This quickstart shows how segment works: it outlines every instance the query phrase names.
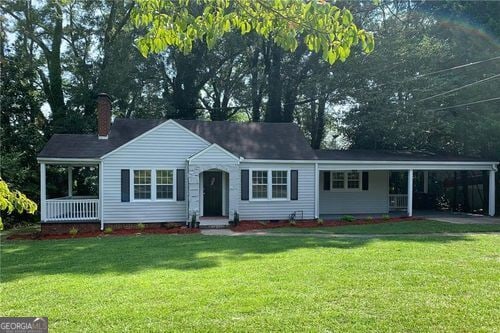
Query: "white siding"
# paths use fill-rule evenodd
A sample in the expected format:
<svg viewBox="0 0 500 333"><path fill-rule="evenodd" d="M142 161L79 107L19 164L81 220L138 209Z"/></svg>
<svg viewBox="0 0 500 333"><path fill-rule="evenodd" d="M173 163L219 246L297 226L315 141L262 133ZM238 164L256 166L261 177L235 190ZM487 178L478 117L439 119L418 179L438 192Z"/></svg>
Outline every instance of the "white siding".
<svg viewBox="0 0 500 333"><path fill-rule="evenodd" d="M280 201L268 200L264 201L240 200L239 205L240 220L277 220L288 219L290 214L296 211L303 211L304 219L313 219L315 206L314 195L314 163L309 164L275 163L271 164L267 163L247 163L243 162L239 165L241 169L271 169L298 170L298 200L293 200ZM251 181L251 173L250 175L250 183Z"/></svg>
<svg viewBox="0 0 500 333"><path fill-rule="evenodd" d="M321 215L330 214L364 214L387 213L389 210L388 196L389 198L389 183L388 179L389 175L388 171L369 171L369 186L367 191L353 191L349 192L337 191L327 191L323 190L323 177L324 171L320 171L320 181L319 186L320 190L319 197L319 212Z"/></svg>
<svg viewBox="0 0 500 333"><path fill-rule="evenodd" d="M172 221L185 221L187 217L187 201L138 201L134 202L131 194L131 202L121 202L121 169L151 169L155 168L178 169L186 169L186 178L188 174L186 159L207 147L208 145L177 125L170 122L163 125L105 158L103 162L103 223L165 222ZM186 190L188 189L186 179ZM188 194L186 191L186 200Z"/></svg>

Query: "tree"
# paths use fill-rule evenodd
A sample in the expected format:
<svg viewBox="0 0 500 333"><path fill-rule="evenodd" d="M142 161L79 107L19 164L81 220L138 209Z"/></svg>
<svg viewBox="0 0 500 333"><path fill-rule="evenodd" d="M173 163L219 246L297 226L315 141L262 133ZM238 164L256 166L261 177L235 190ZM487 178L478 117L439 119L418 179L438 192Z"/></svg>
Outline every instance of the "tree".
<svg viewBox="0 0 500 333"><path fill-rule="evenodd" d="M323 58L332 64L338 59L344 61L350 54L351 47L361 41L364 52L372 52L374 45L373 36L355 25L351 12L347 9L341 9L324 1L280 0L271 2L264 0L191 0L179 1L157 0L139 0L131 15L135 25L146 29L146 33L138 39L137 46L143 55L162 52L172 45L186 54L191 52L196 41L203 41L209 48L213 48L221 37L233 30L238 30L242 35L253 32L288 51L296 51L301 38L309 50L321 53ZM280 57L280 51L273 49L272 57Z"/></svg>
<svg viewBox="0 0 500 333"><path fill-rule="evenodd" d="M37 208L36 203L27 198L24 194L16 190L12 192L9 188L7 184L4 180L0 178L0 212L6 212L9 214L16 210L19 213L26 212L33 215ZM3 223L0 215L0 230L3 230Z"/></svg>

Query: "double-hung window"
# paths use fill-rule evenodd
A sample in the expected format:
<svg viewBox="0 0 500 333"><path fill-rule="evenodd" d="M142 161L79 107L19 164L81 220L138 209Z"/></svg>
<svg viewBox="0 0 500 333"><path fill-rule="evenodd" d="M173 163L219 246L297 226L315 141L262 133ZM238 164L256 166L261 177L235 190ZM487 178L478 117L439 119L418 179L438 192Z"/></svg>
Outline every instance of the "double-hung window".
<svg viewBox="0 0 500 333"><path fill-rule="evenodd" d="M272 199L286 199L288 196L288 173L287 171L277 170L273 170L272 173L272 191L271 195Z"/></svg>
<svg viewBox="0 0 500 333"><path fill-rule="evenodd" d="M174 183L173 185L174 174L173 170L156 170L156 198L159 200L166 200L173 199L173 195L174 191L173 192Z"/></svg>
<svg viewBox="0 0 500 333"><path fill-rule="evenodd" d="M347 172L347 189L360 189L361 187L361 179L360 172L354 171L350 171L352 172Z"/></svg>
<svg viewBox="0 0 500 333"><path fill-rule="evenodd" d="M344 184L345 176L344 172L332 172L331 175L331 188L334 189L344 189Z"/></svg>
<svg viewBox="0 0 500 333"><path fill-rule="evenodd" d="M134 200L150 200L152 195L151 190L151 170L134 170Z"/></svg>
<svg viewBox="0 0 500 333"><path fill-rule="evenodd" d="M288 199L289 195L289 171L285 170L252 170L251 177L251 198L259 200L273 200Z"/></svg>
<svg viewBox="0 0 500 333"><path fill-rule="evenodd" d="M252 171L252 198L255 199L266 199L268 196L268 171L266 170L256 170Z"/></svg>
<svg viewBox="0 0 500 333"><path fill-rule="evenodd" d="M331 171L330 176L330 189L333 191L354 191L362 189L362 181L361 172L357 171Z"/></svg>

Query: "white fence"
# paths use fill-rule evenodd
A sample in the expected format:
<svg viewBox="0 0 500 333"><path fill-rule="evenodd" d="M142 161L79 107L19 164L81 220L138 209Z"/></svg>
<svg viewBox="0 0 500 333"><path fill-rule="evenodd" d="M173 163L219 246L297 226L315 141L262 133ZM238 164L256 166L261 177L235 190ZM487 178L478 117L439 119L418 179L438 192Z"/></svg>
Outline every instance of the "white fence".
<svg viewBox="0 0 500 333"><path fill-rule="evenodd" d="M408 202L408 198L407 194L389 194L389 209L392 210L402 210L407 209Z"/></svg>
<svg viewBox="0 0 500 333"><path fill-rule="evenodd" d="M46 221L74 221L97 220L99 219L99 199L90 199L86 198L82 199L74 198L66 198L62 199L50 199L46 200L47 209L46 210Z"/></svg>

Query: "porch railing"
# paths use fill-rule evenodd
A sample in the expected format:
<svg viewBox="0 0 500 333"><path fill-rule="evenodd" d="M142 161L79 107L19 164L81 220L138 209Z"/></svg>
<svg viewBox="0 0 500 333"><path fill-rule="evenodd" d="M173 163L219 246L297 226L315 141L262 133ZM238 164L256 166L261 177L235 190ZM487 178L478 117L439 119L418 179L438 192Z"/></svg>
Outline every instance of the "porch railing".
<svg viewBox="0 0 500 333"><path fill-rule="evenodd" d="M392 210L402 210L407 209L408 202L408 198L407 194L389 194L389 209Z"/></svg>
<svg viewBox="0 0 500 333"><path fill-rule="evenodd" d="M82 221L99 220L99 199L86 197L78 198L67 197L63 198L51 199L46 200L46 221Z"/></svg>

